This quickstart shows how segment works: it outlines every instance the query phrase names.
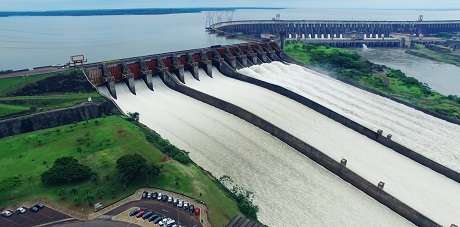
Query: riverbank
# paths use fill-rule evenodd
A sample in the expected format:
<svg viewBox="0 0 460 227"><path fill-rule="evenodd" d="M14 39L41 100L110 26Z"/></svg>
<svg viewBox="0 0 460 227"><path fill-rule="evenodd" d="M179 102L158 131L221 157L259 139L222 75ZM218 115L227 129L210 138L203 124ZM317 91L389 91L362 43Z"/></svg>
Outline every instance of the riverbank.
<svg viewBox="0 0 460 227"><path fill-rule="evenodd" d="M412 77L407 77L404 73L399 70L395 70L385 66L374 64L364 59L355 52L342 49L322 46L301 44L293 42L286 45L285 52L298 61L311 66L324 69L334 76L340 79L350 81L365 87L382 93L428 110L433 111L455 120L460 120L460 97L453 95L446 96L434 91L426 84Z"/></svg>
<svg viewBox="0 0 460 227"><path fill-rule="evenodd" d="M430 48L424 45L420 44L416 44L414 48L405 51L405 53L419 57L424 58L435 61L444 63L456 65L456 66L460 67L460 53L458 50L455 54L455 52L451 52L450 49L439 47L433 46L435 47Z"/></svg>

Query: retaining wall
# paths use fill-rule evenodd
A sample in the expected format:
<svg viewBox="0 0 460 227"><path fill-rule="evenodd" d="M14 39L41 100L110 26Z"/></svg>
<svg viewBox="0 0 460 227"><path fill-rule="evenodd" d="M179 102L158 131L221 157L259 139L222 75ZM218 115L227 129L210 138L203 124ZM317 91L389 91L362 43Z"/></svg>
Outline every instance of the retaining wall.
<svg viewBox="0 0 460 227"><path fill-rule="evenodd" d="M0 121L0 138L7 137L44 129L56 127L77 122L101 117L104 114L109 115L114 106L112 102L106 100L99 102L93 102L85 103L81 105L73 107L39 113L8 120Z"/></svg>

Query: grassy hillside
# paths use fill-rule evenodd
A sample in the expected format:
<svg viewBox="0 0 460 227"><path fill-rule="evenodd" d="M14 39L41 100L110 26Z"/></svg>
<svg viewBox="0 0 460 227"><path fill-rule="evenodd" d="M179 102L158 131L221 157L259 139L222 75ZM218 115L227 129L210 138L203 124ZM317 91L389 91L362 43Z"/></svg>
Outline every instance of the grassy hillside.
<svg viewBox="0 0 460 227"><path fill-rule="evenodd" d="M286 44L285 51L294 58L303 63L328 69L334 74L339 77L362 85L413 104L439 113L454 119L460 120L460 97L451 95L446 96L432 90L427 84L423 83L412 77L407 77L403 72L386 67L374 64L364 59L358 54L354 52L342 49L308 44L294 43Z"/></svg>
<svg viewBox="0 0 460 227"><path fill-rule="evenodd" d="M87 205L83 195L88 192L106 205L133 193L138 188L144 186L156 187L183 193L189 196L199 198L207 203L211 220L213 226L224 226L235 215L239 214L236 203L225 194L215 180L206 175L194 164L184 165L168 158L155 147L146 140L144 135L136 125L117 116L111 116L51 129L38 131L13 137L0 139L0 162L3 166L0 170L0 207L16 204L20 206L22 202L43 198L53 201L80 212L91 212L92 208ZM52 166L57 157L72 156L91 168L100 176L98 181L92 180L84 182L63 185L47 186L43 185L40 180L40 174ZM150 162L160 165L163 169L159 177L148 177L142 175L136 180L127 184L120 183L115 167L116 160L123 155L134 153L140 154ZM62 201L59 195L62 191L66 194ZM3 190L2 184L11 186Z"/></svg>
<svg viewBox="0 0 460 227"><path fill-rule="evenodd" d="M69 70L63 72L51 73L22 77L4 78L0 79L0 117L7 117L13 114L19 115L22 114L28 114L41 111L72 106L87 101L88 97L94 99L98 99L102 98L85 78L81 71L77 70Z"/></svg>

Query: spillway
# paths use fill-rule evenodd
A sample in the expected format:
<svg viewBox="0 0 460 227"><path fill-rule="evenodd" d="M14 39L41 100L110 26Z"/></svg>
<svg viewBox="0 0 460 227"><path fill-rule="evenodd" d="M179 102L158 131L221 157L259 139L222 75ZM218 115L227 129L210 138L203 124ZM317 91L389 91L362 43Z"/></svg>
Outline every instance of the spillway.
<svg viewBox="0 0 460 227"><path fill-rule="evenodd" d="M421 165L366 137L319 113L297 102L266 89L224 76L214 67L213 78L205 76L200 76L200 81L194 80L189 73L186 73L186 85L190 87L241 107L253 113L286 131L323 152L338 162L344 157L348 160L347 167L376 185L380 181L386 182L384 190L438 223L449 226L451 223L460 223L460 184ZM364 97L356 97L356 99L367 99ZM199 75L205 75L202 70ZM257 77L264 77L260 73ZM367 96L367 92L360 95Z"/></svg>
<svg viewBox="0 0 460 227"><path fill-rule="evenodd" d="M263 64L240 70L240 73L271 83L279 85L296 93L312 100L366 127L375 131L382 129L385 134L392 134L392 140L460 173L460 142L458 138L460 134L460 126L445 121L426 114L422 112L377 95L372 94L309 69L295 65L285 65L279 62L268 64Z"/></svg>
<svg viewBox="0 0 460 227"><path fill-rule="evenodd" d="M124 83L116 84L118 99L113 101L125 112L140 112L140 121L157 132L180 148L189 151L192 159L198 164L218 178L224 175L228 175L239 185L254 192L254 203L260 207L259 219L270 226L281 226L285 225L294 226L359 226L372 225L391 226L408 226L412 224L389 209L342 180L274 137L254 126L234 116L196 100L183 95L167 88L157 76L153 78L155 92L150 91L141 79L135 81L137 95L133 95ZM100 87L100 91L107 96L111 97L105 87Z"/></svg>

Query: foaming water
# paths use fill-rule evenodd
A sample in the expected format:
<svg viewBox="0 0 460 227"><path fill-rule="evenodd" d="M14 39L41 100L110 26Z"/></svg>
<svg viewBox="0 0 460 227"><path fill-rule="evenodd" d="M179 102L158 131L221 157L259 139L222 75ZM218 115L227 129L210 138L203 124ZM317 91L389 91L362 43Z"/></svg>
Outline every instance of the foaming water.
<svg viewBox="0 0 460 227"><path fill-rule="evenodd" d="M124 112L139 112L141 122L154 130L180 148L189 151L193 160L218 178L223 175L228 175L239 185L254 192L255 204L259 206L259 219L270 226L284 226L287 222L291 226L364 226L368 224L386 226L408 226L412 224L371 198L264 131L232 115L171 90L164 85L158 77L153 78L155 92L150 91L141 79L135 81L137 95L132 94L123 82L116 85L118 98L116 102ZM192 84L195 80L187 73L186 82ZM201 82L208 79L202 70L200 76ZM104 86L99 90L107 95L108 91Z"/></svg>
<svg viewBox="0 0 460 227"><path fill-rule="evenodd" d="M282 86L323 105L342 115L375 131L381 128L387 134L392 134L392 139L405 146L414 150L419 153L460 173L460 141L458 137L460 133L460 126L442 120L377 95L372 94L311 70L295 65L285 65L279 62L265 64L239 71L252 77ZM262 69L263 74L256 73Z"/></svg>
<svg viewBox="0 0 460 227"><path fill-rule="evenodd" d="M253 113L297 137L326 154L337 161L345 157L348 161L347 167L362 176L369 181L376 184L380 181L385 182L385 190L400 200L436 221L445 225L460 222L460 212L459 208L460 200L460 184L453 181L409 159L378 143L295 101L263 88L224 76L214 67L212 78L200 75L200 81L193 80L188 72L186 78L186 84L194 89L198 90L241 107ZM264 77L273 78L270 74L279 75L277 63L272 63L271 67L255 66L241 71L256 78ZM355 100L366 100L366 93L362 93L360 97L354 97ZM292 82L289 86L295 87L296 83ZM289 68L281 70L290 73ZM351 106L351 111L356 111Z"/></svg>

